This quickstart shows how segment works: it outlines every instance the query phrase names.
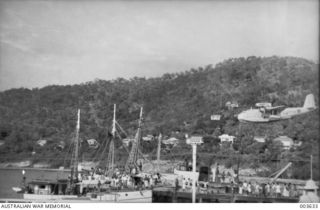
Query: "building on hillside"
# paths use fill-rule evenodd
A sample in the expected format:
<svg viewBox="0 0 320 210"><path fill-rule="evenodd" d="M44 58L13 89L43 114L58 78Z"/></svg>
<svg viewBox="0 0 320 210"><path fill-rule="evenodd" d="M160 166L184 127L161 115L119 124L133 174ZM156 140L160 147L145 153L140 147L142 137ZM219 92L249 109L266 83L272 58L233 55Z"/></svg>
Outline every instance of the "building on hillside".
<svg viewBox="0 0 320 210"><path fill-rule="evenodd" d="M236 108L240 107L238 106L240 105L236 102L231 102L229 101L225 104L226 106L229 110Z"/></svg>
<svg viewBox="0 0 320 210"><path fill-rule="evenodd" d="M134 141L134 139L126 138L124 139L122 139L122 143L127 146L129 146L129 143Z"/></svg>
<svg viewBox="0 0 320 210"><path fill-rule="evenodd" d="M192 136L189 138L187 134L186 137L186 142L187 144L191 144L192 142L203 143L203 137L201 136Z"/></svg>
<svg viewBox="0 0 320 210"><path fill-rule="evenodd" d="M268 102L258 102L260 103L256 103L255 106L258 107L272 107L272 104Z"/></svg>
<svg viewBox="0 0 320 210"><path fill-rule="evenodd" d="M154 136L152 135L148 135L144 137L142 137L143 142L144 141L153 141L154 140Z"/></svg>
<svg viewBox="0 0 320 210"><path fill-rule="evenodd" d="M213 115L211 115L210 119L214 121L219 121L221 119L221 115L217 114Z"/></svg>
<svg viewBox="0 0 320 210"><path fill-rule="evenodd" d="M175 138L176 137L172 137L166 140L162 140L162 143L166 145L170 144L171 145L177 145L179 143L179 139Z"/></svg>
<svg viewBox="0 0 320 210"><path fill-rule="evenodd" d="M98 142L94 139L88 139L87 142L90 148L94 148L95 149L99 147L99 142Z"/></svg>
<svg viewBox="0 0 320 210"><path fill-rule="evenodd" d="M229 143L233 144L235 137L236 136L231 136L227 134L222 134L224 135L220 135L219 138L221 141L221 143L227 142L231 142Z"/></svg>
<svg viewBox="0 0 320 210"><path fill-rule="evenodd" d="M281 142L283 146L284 149L288 150L293 147L294 143L292 139L286 136L280 136L276 138L272 141L277 142Z"/></svg>
<svg viewBox="0 0 320 210"><path fill-rule="evenodd" d="M266 142L266 138L264 137L259 136L255 136L254 138L254 142L255 141L259 143L265 143Z"/></svg>
<svg viewBox="0 0 320 210"><path fill-rule="evenodd" d="M47 142L47 140L38 140L37 143L39 146L43 147Z"/></svg>

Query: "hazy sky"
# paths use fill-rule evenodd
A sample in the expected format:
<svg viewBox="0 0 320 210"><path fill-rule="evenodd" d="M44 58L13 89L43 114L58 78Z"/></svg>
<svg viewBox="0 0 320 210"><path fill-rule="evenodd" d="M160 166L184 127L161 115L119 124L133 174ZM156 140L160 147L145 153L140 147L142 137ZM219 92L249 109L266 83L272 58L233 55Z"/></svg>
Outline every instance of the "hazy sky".
<svg viewBox="0 0 320 210"><path fill-rule="evenodd" d="M40 87L51 84L74 84L93 80L97 78L109 80L119 77L129 78L135 76L156 77L168 72L178 72L211 64L215 64L231 57L262 56L296 56L318 61L318 33L319 8L317 0L259 1L172 1L107 1L63 0L55 1L51 0L37 1L32 0L22 1L8 1L0 0L0 90L23 87L31 88Z"/></svg>

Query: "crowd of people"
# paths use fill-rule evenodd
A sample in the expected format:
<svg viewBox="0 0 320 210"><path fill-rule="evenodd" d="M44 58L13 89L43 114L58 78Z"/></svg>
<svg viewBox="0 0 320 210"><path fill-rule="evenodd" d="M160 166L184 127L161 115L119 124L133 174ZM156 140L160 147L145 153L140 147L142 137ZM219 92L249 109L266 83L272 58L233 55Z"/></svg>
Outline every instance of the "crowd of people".
<svg viewBox="0 0 320 210"><path fill-rule="evenodd" d="M192 183L193 185L192 181L193 182L191 178L183 178L181 184L181 190L184 191L190 191L192 188ZM198 182L197 180L196 185L197 191L201 190L200 189L200 187L207 187L205 186L201 186ZM176 186L180 184L176 182ZM180 186L179 187L180 189Z"/></svg>
<svg viewBox="0 0 320 210"><path fill-rule="evenodd" d="M115 169L113 175L109 176L103 176L104 173L99 169L97 170L92 170L92 174L89 175L90 179L99 179L98 189L103 185L107 184L110 189L117 191L127 189L138 190L151 189L155 186L162 182L160 173L146 174L138 174L137 170L133 169L129 174L124 170ZM216 183L222 184L223 183L232 185L231 189L233 193L237 193L241 195L255 196L274 197L297 197L300 195L296 184L287 183L289 184L276 182L277 183L266 183L250 182L244 181L237 184L234 180L232 175L221 173L216 175ZM176 179L174 184L176 187L178 189L186 192L192 190L192 178L182 178L180 181ZM196 188L198 192L209 192L209 185L201 182L196 182ZM105 179L101 179L102 176ZM229 181L228 177L231 177Z"/></svg>
<svg viewBox="0 0 320 210"><path fill-rule="evenodd" d="M300 195L297 185L289 183L288 184L284 183L267 183L249 182L245 181L238 184L232 182L225 186L227 188L231 188L228 190L224 190L224 192L228 192L235 193L242 195L252 196L277 197L299 197ZM188 178L183 178L179 185L179 189L183 191L183 192L187 192L192 190L192 179ZM196 188L197 192L204 193L215 192L210 188L209 184L204 184L207 182L196 182ZM219 185L224 182L220 182Z"/></svg>
<svg viewBox="0 0 320 210"><path fill-rule="evenodd" d="M290 184L282 183L272 183L260 184L256 182L249 182L243 181L245 182L239 183L239 194L248 195L260 196L273 197L298 197L299 195L297 188L298 187L294 184L288 183Z"/></svg>
<svg viewBox="0 0 320 210"><path fill-rule="evenodd" d="M159 173L149 174L144 174L144 176L139 175L135 174L130 174L118 172L113 175L111 179L111 183L110 184L111 188L118 190L127 189L143 190L144 189L151 189L156 185L161 182L161 177Z"/></svg>
<svg viewBox="0 0 320 210"><path fill-rule="evenodd" d="M87 174L82 174L81 180L99 180L98 185L93 187L97 190L104 189L102 188L106 187L112 190L120 190L127 189L138 190L151 189L157 184L161 183L161 177L160 173L146 174L137 173L137 169L134 169L129 173L124 170L121 170L117 168L113 171L113 173L108 176L106 176L102 169L93 169Z"/></svg>

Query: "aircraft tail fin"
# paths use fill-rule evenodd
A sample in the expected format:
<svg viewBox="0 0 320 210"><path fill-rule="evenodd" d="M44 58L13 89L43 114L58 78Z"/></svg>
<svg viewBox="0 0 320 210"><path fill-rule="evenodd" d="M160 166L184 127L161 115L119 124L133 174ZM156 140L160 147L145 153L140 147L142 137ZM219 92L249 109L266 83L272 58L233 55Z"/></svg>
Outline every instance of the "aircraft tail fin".
<svg viewBox="0 0 320 210"><path fill-rule="evenodd" d="M308 94L310 95L307 95L304 103L303 108L311 109L315 109L316 108L315 103L314 95L312 94Z"/></svg>

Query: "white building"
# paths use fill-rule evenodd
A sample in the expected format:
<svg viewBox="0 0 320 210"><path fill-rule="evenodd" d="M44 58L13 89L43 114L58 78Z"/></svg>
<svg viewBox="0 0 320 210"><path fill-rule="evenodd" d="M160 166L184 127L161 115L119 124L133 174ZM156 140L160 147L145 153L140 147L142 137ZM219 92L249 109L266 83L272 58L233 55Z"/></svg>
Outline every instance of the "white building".
<svg viewBox="0 0 320 210"><path fill-rule="evenodd" d="M90 139L88 140L87 141L87 142L89 146L89 147L94 148L98 148L99 144L95 139Z"/></svg>
<svg viewBox="0 0 320 210"><path fill-rule="evenodd" d="M122 143L127 146L129 146L129 143L134 141L134 139L126 138L124 139L122 139Z"/></svg>
<svg viewBox="0 0 320 210"><path fill-rule="evenodd" d="M211 115L211 118L210 119L214 121L219 121L221 119L221 115L217 115L219 114L215 115Z"/></svg>
<svg viewBox="0 0 320 210"><path fill-rule="evenodd" d="M289 149L294 145L294 143L292 139L286 136L280 136L276 138L272 141L277 142L281 142L283 146L283 148L288 150Z"/></svg>
<svg viewBox="0 0 320 210"><path fill-rule="evenodd" d="M37 144L42 147L43 146L47 143L47 140L39 140L38 139Z"/></svg>
<svg viewBox="0 0 320 210"><path fill-rule="evenodd" d="M254 142L255 141L259 143L265 143L266 139L265 141L265 137L257 136L255 136L254 138Z"/></svg>
<svg viewBox="0 0 320 210"><path fill-rule="evenodd" d="M148 136L142 137L143 142L144 141L150 141L154 140L154 136L150 135L146 135Z"/></svg>
<svg viewBox="0 0 320 210"><path fill-rule="evenodd" d="M224 135L220 135L219 138L221 141L221 143L226 142L231 142L233 144L235 137L236 136L231 136L227 134L222 134Z"/></svg>
<svg viewBox="0 0 320 210"><path fill-rule="evenodd" d="M162 140L163 145L164 144L168 144L175 145L179 143L179 140L177 138L173 137L170 138L166 140Z"/></svg>
<svg viewBox="0 0 320 210"><path fill-rule="evenodd" d="M228 109L238 108L239 106L240 105L236 102L230 102L229 100L226 104L226 107L228 107Z"/></svg>

